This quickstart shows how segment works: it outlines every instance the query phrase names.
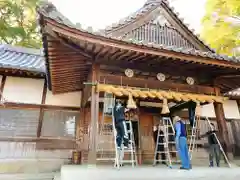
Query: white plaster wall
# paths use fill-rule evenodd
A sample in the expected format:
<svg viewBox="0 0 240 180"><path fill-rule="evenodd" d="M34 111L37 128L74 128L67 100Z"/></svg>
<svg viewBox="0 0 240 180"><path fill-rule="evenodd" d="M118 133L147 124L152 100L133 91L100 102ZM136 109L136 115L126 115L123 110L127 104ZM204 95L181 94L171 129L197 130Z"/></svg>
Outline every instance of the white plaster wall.
<svg viewBox="0 0 240 180"><path fill-rule="evenodd" d="M21 78L19 77L7 77L6 80L3 92L3 97L4 97L6 101L11 102L21 103L36 104L41 104L43 88L44 86L44 80L42 79Z"/></svg>
<svg viewBox="0 0 240 180"><path fill-rule="evenodd" d="M224 102L223 106L225 117L225 118L232 119L240 119L240 115L238 105L236 100L228 100Z"/></svg>
<svg viewBox="0 0 240 180"><path fill-rule="evenodd" d="M82 92L81 91L75 92L66 93L62 94L53 95L51 91L48 90L46 96L45 104L50 105L63 106L80 107L81 103L81 96Z"/></svg>
<svg viewBox="0 0 240 180"><path fill-rule="evenodd" d="M216 117L214 108L213 104L206 104L208 105L201 106L201 113L202 117L208 117L215 118Z"/></svg>
<svg viewBox="0 0 240 180"><path fill-rule="evenodd" d="M228 100L223 103L223 108L225 116L225 118L230 119L240 119L240 115L238 106L236 100ZM213 104L209 104L202 106L202 110L201 113L203 117L209 117L214 118L216 117L214 108Z"/></svg>

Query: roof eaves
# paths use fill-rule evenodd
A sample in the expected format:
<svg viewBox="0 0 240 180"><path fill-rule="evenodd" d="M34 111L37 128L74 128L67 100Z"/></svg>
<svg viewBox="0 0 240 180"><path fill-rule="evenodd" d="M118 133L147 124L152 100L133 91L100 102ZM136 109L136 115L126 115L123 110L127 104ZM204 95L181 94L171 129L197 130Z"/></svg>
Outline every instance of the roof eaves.
<svg viewBox="0 0 240 180"><path fill-rule="evenodd" d="M0 50L5 50L14 52L27 54L32 55L39 56L43 56L43 52L41 51L44 49L36 49L23 47L8 45L10 44L4 44L0 45Z"/></svg>
<svg viewBox="0 0 240 180"><path fill-rule="evenodd" d="M166 46L153 43L145 42L141 41L137 41L133 39L124 39L121 37L119 37L107 36L104 32L100 31L94 32L92 28L91 31L84 29L81 27L71 26L73 25L68 24L64 24L64 22L60 22L55 19L55 16L52 17L48 15L49 16L45 16L43 13L42 15L56 22L66 26L73 29L80 31L84 33L88 33L97 36L99 36L110 39L117 40L124 42L140 45L153 48L167 50L181 53L191 55L203 57L207 57L213 59L229 61L231 61L235 63L240 63L240 59L239 59L236 57L232 56L232 57L224 55L219 55L213 52L207 51L202 51L191 49L177 48L170 46ZM55 11L56 14L58 12L55 7L54 11Z"/></svg>
<svg viewBox="0 0 240 180"><path fill-rule="evenodd" d="M22 56L19 58L23 58L23 56L26 56L28 58L33 58L35 59L40 63L41 60L44 61L44 57L41 49L37 49L29 48L14 46L7 44L3 44L1 45L0 46L0 52L2 52L3 53L1 57L0 66L1 68L18 70L23 71L27 71L37 73L41 73L39 74L45 73L45 67L43 66L38 66L39 64L35 68L36 62L30 61L31 62L29 65L29 63L22 64L17 60L15 63L15 59L17 59L13 56L19 55ZM11 55L11 58L6 57L6 54ZM35 65L31 64L32 63L34 63Z"/></svg>

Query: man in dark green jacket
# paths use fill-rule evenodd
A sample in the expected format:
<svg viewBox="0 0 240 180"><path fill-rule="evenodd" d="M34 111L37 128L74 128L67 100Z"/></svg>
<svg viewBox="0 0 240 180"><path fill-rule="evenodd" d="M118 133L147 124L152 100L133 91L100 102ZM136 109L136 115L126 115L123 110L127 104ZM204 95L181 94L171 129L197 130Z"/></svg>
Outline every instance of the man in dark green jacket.
<svg viewBox="0 0 240 180"><path fill-rule="evenodd" d="M218 131L215 130L215 127L213 123L211 123L211 127L210 127L209 131L199 137L206 137L208 138L209 150L209 161L210 165L208 166L213 167L214 165L213 159L215 158L217 167L221 166L220 165L220 147L218 142L216 138L216 134L214 134Z"/></svg>

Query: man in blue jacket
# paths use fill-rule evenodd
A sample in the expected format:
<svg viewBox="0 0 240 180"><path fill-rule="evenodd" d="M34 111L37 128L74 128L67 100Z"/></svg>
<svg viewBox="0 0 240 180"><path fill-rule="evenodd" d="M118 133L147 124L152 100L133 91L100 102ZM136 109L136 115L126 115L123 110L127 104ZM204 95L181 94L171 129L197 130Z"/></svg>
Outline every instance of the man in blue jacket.
<svg viewBox="0 0 240 180"><path fill-rule="evenodd" d="M191 169L191 166L190 161L188 148L187 141L187 136L185 123L179 118L181 117L175 116L173 120L175 124L176 140L175 138L176 143L176 147L178 152L179 157L181 161L182 167L181 165L180 169L187 169L185 170Z"/></svg>

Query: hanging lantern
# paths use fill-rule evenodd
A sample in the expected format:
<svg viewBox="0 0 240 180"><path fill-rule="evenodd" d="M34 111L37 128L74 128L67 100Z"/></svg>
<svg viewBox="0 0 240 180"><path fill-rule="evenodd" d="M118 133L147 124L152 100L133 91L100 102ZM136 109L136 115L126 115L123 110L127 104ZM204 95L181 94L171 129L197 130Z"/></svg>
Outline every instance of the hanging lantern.
<svg viewBox="0 0 240 180"><path fill-rule="evenodd" d="M129 93L129 98L127 104L127 108L130 109L136 109L137 107L135 102L134 101L131 93Z"/></svg>
<svg viewBox="0 0 240 180"><path fill-rule="evenodd" d="M170 113L170 111L168 105L167 99L163 99L163 104L161 114L166 114Z"/></svg>
<svg viewBox="0 0 240 180"><path fill-rule="evenodd" d="M200 102L197 102L195 113L195 115L199 117L200 115L201 117L201 107Z"/></svg>

